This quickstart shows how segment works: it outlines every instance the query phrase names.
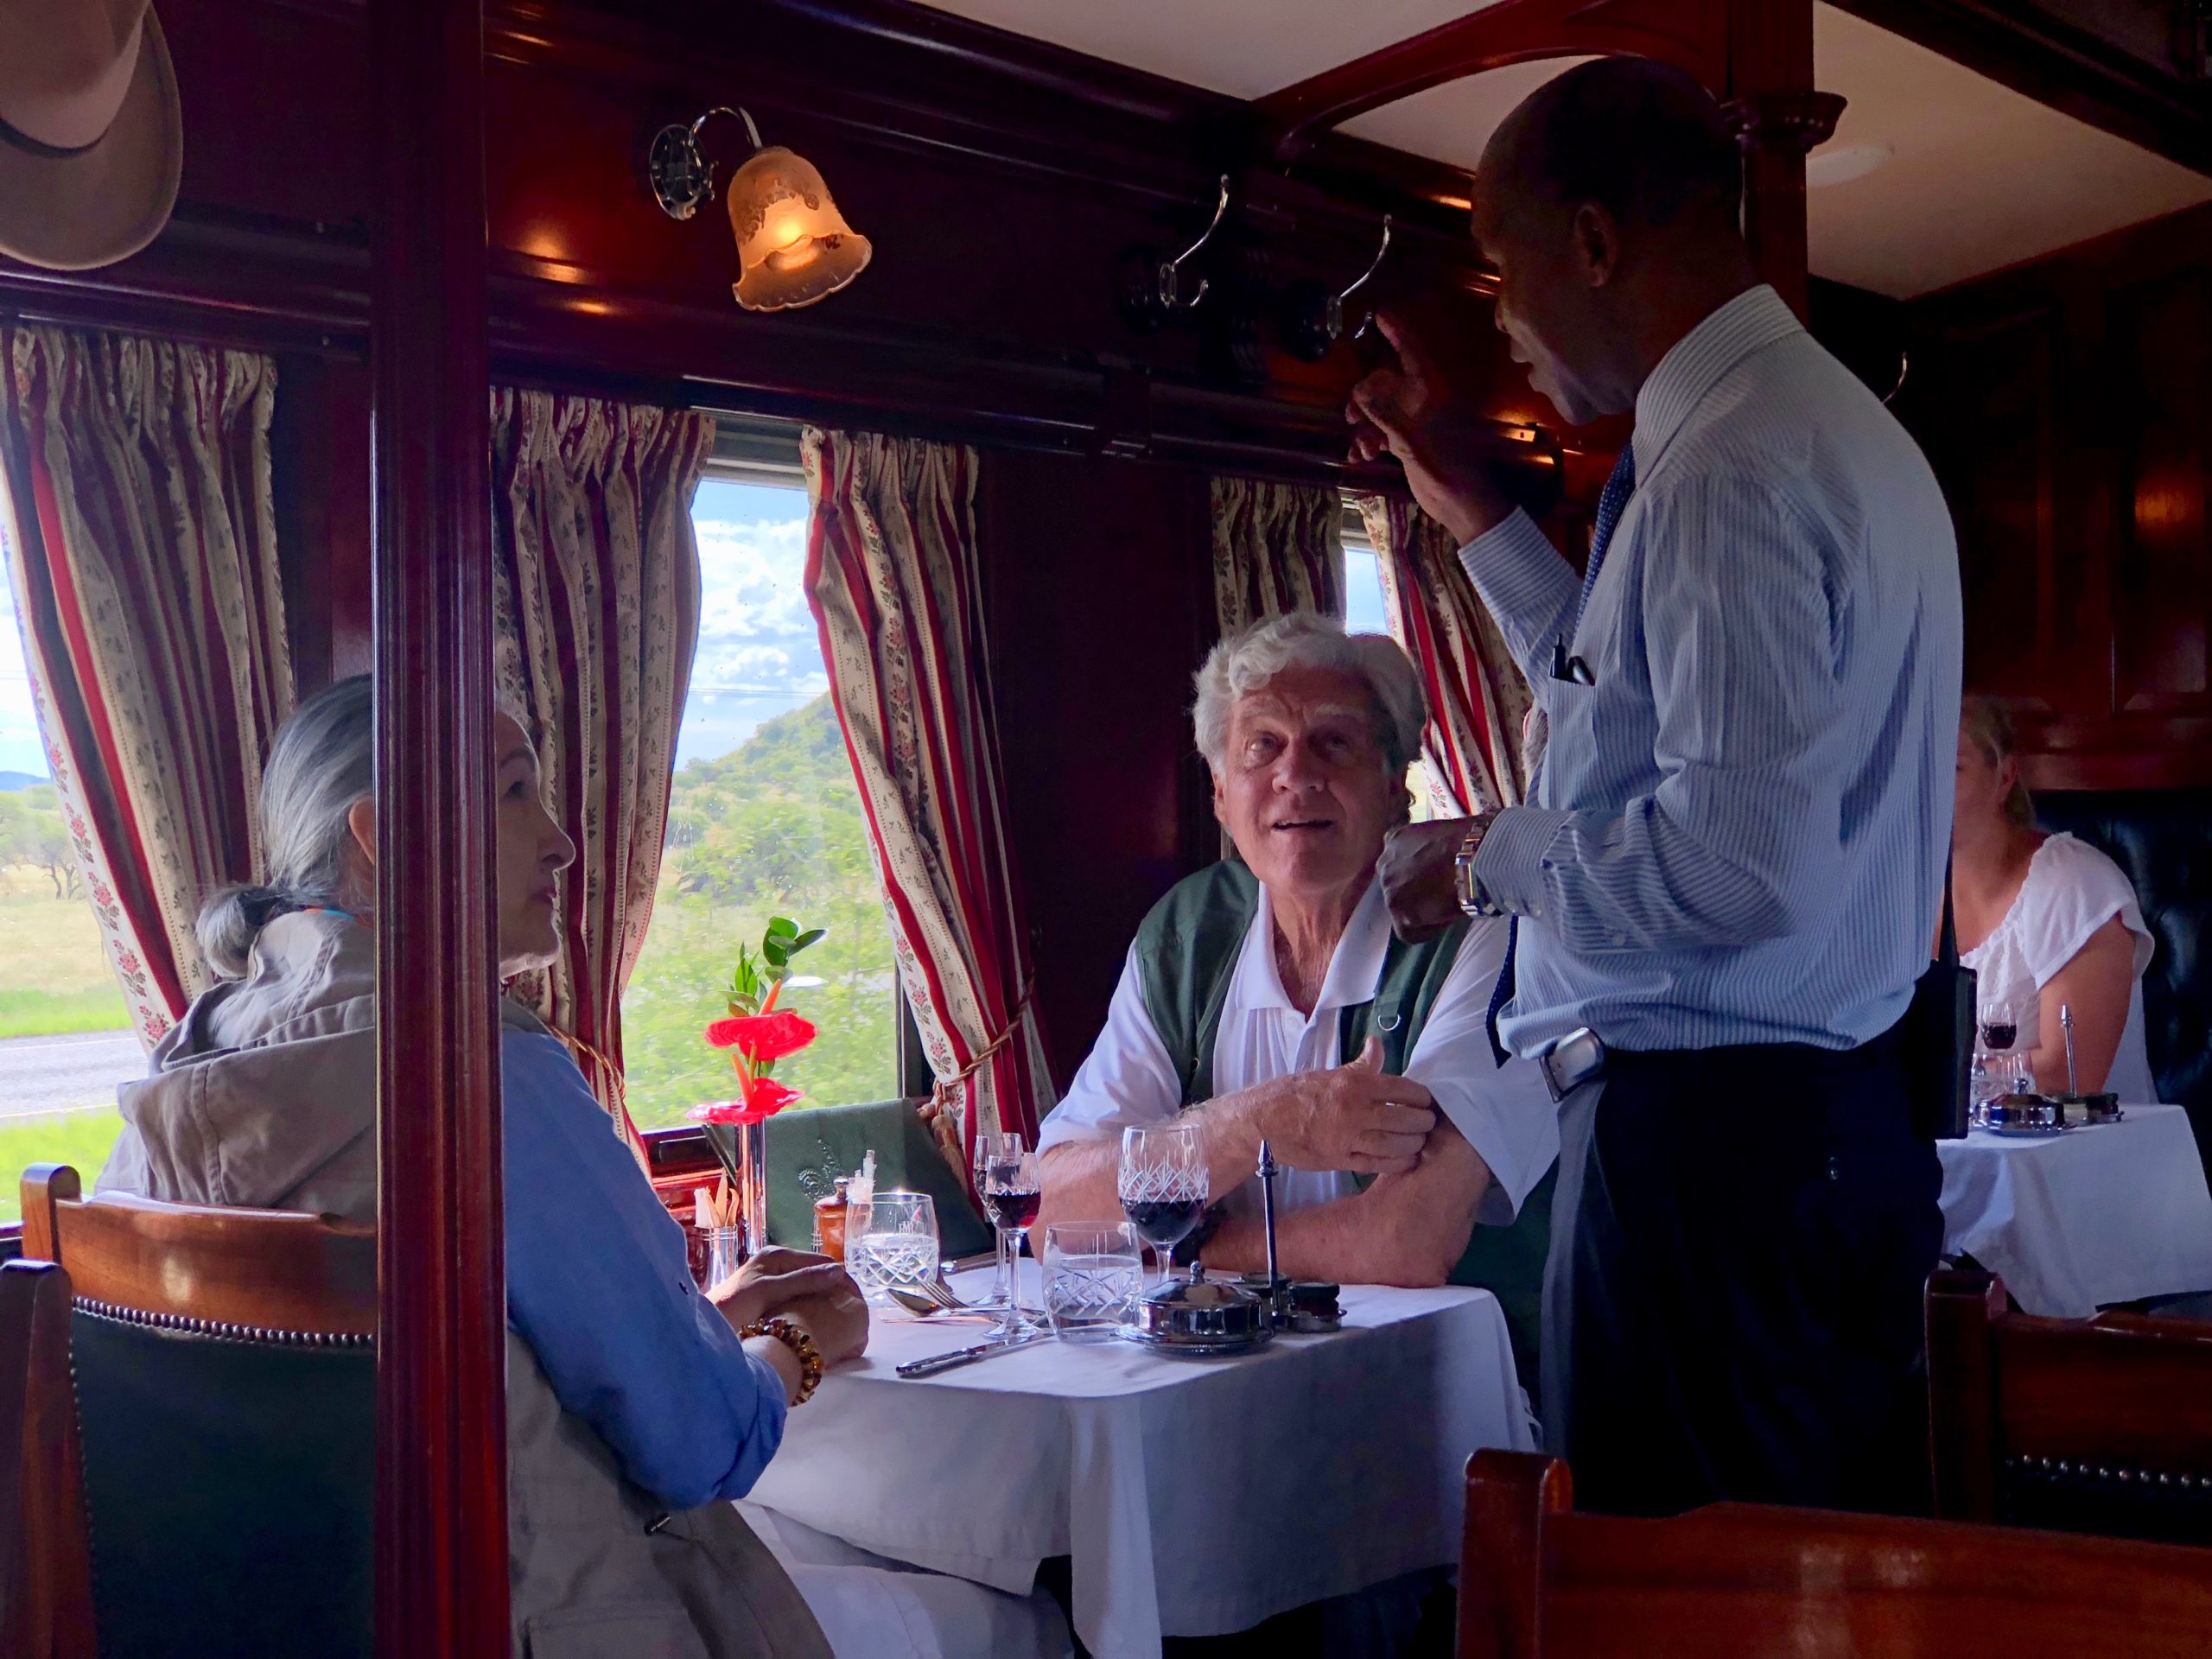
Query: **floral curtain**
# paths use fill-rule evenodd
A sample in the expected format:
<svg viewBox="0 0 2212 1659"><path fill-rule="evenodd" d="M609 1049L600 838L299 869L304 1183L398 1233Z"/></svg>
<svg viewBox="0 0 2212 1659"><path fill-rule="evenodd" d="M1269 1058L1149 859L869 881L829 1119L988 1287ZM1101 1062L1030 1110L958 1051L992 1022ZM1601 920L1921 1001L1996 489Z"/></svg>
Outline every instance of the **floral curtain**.
<svg viewBox="0 0 2212 1659"><path fill-rule="evenodd" d="M276 551L269 436L277 375L269 359L162 340L21 325L0 327L0 467L10 517L6 539L35 700L54 776L102 934L141 1039L151 1045L211 980L193 933L199 905L212 888L261 874L257 808L262 759L295 696Z"/></svg>
<svg viewBox="0 0 2212 1659"><path fill-rule="evenodd" d="M1007 841L974 512L977 459L973 449L872 435L807 431L802 447L813 508L805 577L838 715L855 773L901 976L937 1080L937 1106L957 1120L963 1147L979 1133L1018 1129L1032 1136L1056 1096L1031 995L1033 970Z"/></svg>
<svg viewBox="0 0 2212 1659"><path fill-rule="evenodd" d="M579 850L562 884L563 956L532 989L539 1012L568 1042L626 1139L639 1144L622 1094L621 995L643 944L660 869L675 750L698 632L701 580L690 507L713 443L713 421L704 415L500 387L493 392L496 673L501 700L535 722L548 800Z"/></svg>
<svg viewBox="0 0 2212 1659"><path fill-rule="evenodd" d="M1456 816L1520 803L1526 787L1525 721L1531 700L1529 687L1460 563L1451 535L1409 502L1363 494L1354 499L1376 553L1389 628L1419 670L1431 712L1423 746L1433 807L1441 815Z"/></svg>
<svg viewBox="0 0 2212 1659"><path fill-rule="evenodd" d="M1239 477L1216 477L1212 481L1212 564L1217 617L1224 637L1261 619L1304 608L1342 618L1345 609L1341 496L1332 488L1289 485Z"/></svg>

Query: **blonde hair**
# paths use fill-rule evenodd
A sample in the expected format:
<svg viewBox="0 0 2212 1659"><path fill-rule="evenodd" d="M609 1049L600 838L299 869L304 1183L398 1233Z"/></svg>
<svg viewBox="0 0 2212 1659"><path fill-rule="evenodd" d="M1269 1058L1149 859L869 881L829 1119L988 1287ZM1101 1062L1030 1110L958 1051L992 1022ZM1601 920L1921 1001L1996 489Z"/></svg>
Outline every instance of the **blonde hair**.
<svg viewBox="0 0 2212 1659"><path fill-rule="evenodd" d="M1979 693L1962 699L1961 735L1981 752L1993 766L2000 766L2008 760L2017 760L2017 734L2011 713L1999 699ZM2014 783L2001 805L2006 819L2024 828L2032 826L2035 821L2032 797L2016 772Z"/></svg>

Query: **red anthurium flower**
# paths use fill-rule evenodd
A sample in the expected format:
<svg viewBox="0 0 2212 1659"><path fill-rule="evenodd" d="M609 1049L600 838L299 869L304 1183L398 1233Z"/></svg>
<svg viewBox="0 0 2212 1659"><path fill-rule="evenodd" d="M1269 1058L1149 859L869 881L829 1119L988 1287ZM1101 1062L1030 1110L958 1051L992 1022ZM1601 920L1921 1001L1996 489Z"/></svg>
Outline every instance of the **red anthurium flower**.
<svg viewBox="0 0 2212 1659"><path fill-rule="evenodd" d="M696 1122L713 1124L734 1124L744 1122L745 1103L741 1100L702 1103L691 1109L687 1115L690 1120Z"/></svg>
<svg viewBox="0 0 2212 1659"><path fill-rule="evenodd" d="M804 1048L814 1040L817 1030L812 1023L790 1010L772 1014L722 1019L711 1023L705 1033L710 1044L719 1047L735 1046L748 1059L756 1063L770 1063Z"/></svg>
<svg viewBox="0 0 2212 1659"><path fill-rule="evenodd" d="M769 1077L747 1077L741 1079L746 1098L742 1115L735 1121L745 1123L760 1122L804 1097L803 1092Z"/></svg>

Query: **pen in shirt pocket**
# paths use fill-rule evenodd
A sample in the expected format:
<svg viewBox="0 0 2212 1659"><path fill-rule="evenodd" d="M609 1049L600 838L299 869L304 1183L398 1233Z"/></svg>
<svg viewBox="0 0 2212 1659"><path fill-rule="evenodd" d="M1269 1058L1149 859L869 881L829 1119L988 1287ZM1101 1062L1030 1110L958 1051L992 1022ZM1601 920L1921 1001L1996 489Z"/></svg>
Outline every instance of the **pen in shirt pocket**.
<svg viewBox="0 0 2212 1659"><path fill-rule="evenodd" d="M1594 686L1594 676L1587 662L1580 656L1568 656L1566 638L1555 638L1552 677L1554 680L1582 686Z"/></svg>

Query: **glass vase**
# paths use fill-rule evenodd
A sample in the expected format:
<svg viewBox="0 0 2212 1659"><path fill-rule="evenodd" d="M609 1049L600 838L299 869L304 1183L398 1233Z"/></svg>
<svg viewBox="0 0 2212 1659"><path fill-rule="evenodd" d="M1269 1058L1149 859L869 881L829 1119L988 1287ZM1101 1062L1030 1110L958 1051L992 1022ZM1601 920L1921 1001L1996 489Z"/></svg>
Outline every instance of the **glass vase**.
<svg viewBox="0 0 2212 1659"><path fill-rule="evenodd" d="M766 1147L766 1122L757 1122L736 1126L738 1160L740 1216L748 1255L756 1253L767 1244Z"/></svg>
<svg viewBox="0 0 2212 1659"><path fill-rule="evenodd" d="M709 1245L706 1288L711 1288L722 1283L739 1270L747 1258L745 1233L741 1226L715 1226L705 1230Z"/></svg>

